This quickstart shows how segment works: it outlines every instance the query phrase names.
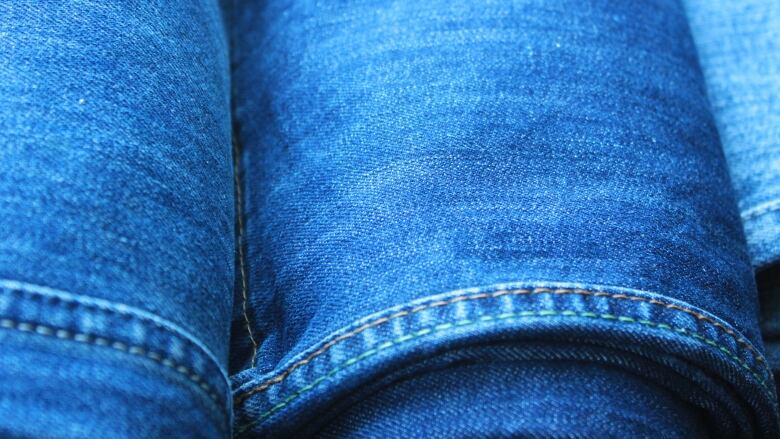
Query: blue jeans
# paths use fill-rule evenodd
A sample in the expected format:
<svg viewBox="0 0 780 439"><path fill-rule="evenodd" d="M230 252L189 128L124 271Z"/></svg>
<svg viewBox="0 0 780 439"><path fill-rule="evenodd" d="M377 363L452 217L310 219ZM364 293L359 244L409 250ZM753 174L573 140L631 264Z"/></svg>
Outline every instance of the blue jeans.
<svg viewBox="0 0 780 439"><path fill-rule="evenodd" d="M12 437L711 437L780 437L780 417L773 373L780 365L780 286L780 233L774 207L780 191L777 109L780 105L779 8L770 1L750 0L744 8L725 1L487 0L253 0L11 1L0 4L0 433Z"/></svg>
<svg viewBox="0 0 780 439"><path fill-rule="evenodd" d="M747 0L738 2L687 0L687 6L703 69L706 74L709 94L731 175L753 265L758 273L758 285L761 296L762 328L769 362L776 374L780 371L780 3L760 0Z"/></svg>

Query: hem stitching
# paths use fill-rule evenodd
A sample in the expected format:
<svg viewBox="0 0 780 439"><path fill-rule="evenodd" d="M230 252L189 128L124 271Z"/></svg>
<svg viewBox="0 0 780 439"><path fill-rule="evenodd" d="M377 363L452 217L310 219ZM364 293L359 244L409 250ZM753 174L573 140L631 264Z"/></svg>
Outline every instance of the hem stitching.
<svg viewBox="0 0 780 439"><path fill-rule="evenodd" d="M221 405L221 400L208 383L197 373L156 351L145 348L141 346L129 344L108 338L85 333L72 331L45 325L26 322L21 322L5 318L1 318L0 323L0 328L9 329L65 340L73 341L85 344L106 347L119 351L149 359L173 370L197 385L217 404Z"/></svg>
<svg viewBox="0 0 780 439"><path fill-rule="evenodd" d="M628 324L637 324L676 333L695 340L717 349L725 354L746 370L755 378L767 395L771 398L771 392L765 380L744 361L729 349L716 341L686 329L648 320L619 315L565 310L543 310L539 311L528 311L490 315L484 315L474 319L463 319L452 322L427 327L383 343L374 348L365 351L343 362L326 373L319 376L258 416L255 420L238 428L235 435L240 436L301 396L312 390L338 373L356 364L385 350L431 334L443 333L459 327L469 326L481 323L524 318L565 317L575 317L613 321Z"/></svg>
<svg viewBox="0 0 780 439"><path fill-rule="evenodd" d="M364 324L353 330L338 336L327 342L320 348L303 359L294 363L283 372L271 378L241 394L234 396L234 404L239 405L255 394L265 391L270 387L283 381L295 370L311 362L338 343L353 337L369 329L402 317L428 309L450 305L458 302L512 296L543 294L566 295L577 295L595 297L605 297L613 299L647 303L668 309L680 311L711 324L732 337L737 344L741 345L752 353L758 362L766 367L766 362L758 351L747 341L734 331L712 318L694 310L663 301L620 293L611 293L603 291L591 291L582 289L564 288L540 288L504 289L489 293L467 294L416 306L406 310L399 311L388 316L378 318Z"/></svg>

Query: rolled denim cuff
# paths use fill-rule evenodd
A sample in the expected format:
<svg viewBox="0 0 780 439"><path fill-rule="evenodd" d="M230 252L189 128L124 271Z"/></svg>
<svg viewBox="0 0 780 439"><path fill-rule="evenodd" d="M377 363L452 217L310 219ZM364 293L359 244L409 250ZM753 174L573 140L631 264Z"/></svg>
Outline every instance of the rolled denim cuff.
<svg viewBox="0 0 780 439"><path fill-rule="evenodd" d="M553 364L581 361L594 397L620 412L624 436L642 436L663 413L666 402L701 416L666 419L666 436L706 433L773 437L778 434L777 398L760 337L757 293L734 194L684 10L680 2L453 2L449 1L324 3L304 0L288 0L228 10L233 42L233 93L243 181L246 293L236 297L231 362L237 434L241 437L334 433L370 417L373 426L392 426L392 416L413 417L426 396L414 394L401 401L376 383L425 380L420 364L461 365L446 361L463 352L503 342L518 349L534 345L533 355L507 358L507 371L521 371L524 360L541 369L538 376L575 378ZM583 430L594 436L606 435L615 427L596 416L580 420ZM515 412L514 435L533 434L536 413ZM620 398L596 384L613 377L630 388ZM646 423L634 422L640 392L652 406ZM447 431L451 420L427 415L425 429ZM431 410L468 411L466 400L458 399ZM575 416L578 410L560 397L561 416ZM585 391L576 391L572 400L590 408ZM473 430L458 430L467 437L483 434L476 420ZM451 381L444 373L429 383Z"/></svg>
<svg viewBox="0 0 780 439"><path fill-rule="evenodd" d="M601 436L623 437L627 430L641 437L707 437L707 426L698 412L667 389L678 384L689 387L683 380L671 381L658 375L651 378L655 365L633 356L631 372L618 366L626 357L612 354L609 349L583 347L564 342L557 343L526 341L521 343L499 342L461 350L451 350L447 354L416 364L413 369L392 373L358 391L350 398L328 410L342 413L318 434L324 438L368 437L380 432L393 432L404 437L465 437L481 434L487 437L509 437L522 430L527 436ZM578 352L577 358L566 360L556 354L564 352L571 353L574 347Z"/></svg>
<svg viewBox="0 0 780 439"><path fill-rule="evenodd" d="M411 381L465 364L491 368L494 361L517 368L515 379L525 382L532 377L550 379L559 364L580 364L577 383L634 377L645 382L628 390L620 387L589 389L570 383L570 392L560 396L514 392L515 404L528 403L542 412L510 411L504 415L517 418L511 434L531 434L542 427L538 423L544 411L556 409L561 416L576 418L576 422L547 424L548 431L557 428L562 435L580 433L600 435L615 429L641 436L662 430L665 436L683 437L691 431L722 432L727 436L758 435L774 429L775 398L772 377L761 351L729 324L701 310L664 296L617 288L546 282L504 285L459 291L423 299L365 318L291 359L284 367L258 377L250 370L234 378L238 413L235 433L240 436L259 427L268 435L313 434L335 428L355 428L350 416L372 417L365 400L382 399L388 383ZM405 404L425 390L415 389L390 406L396 414L375 415L373 422L393 424L393 416L413 416L416 409ZM600 416L579 417L579 410L595 409L604 403L624 422L610 423ZM463 410L473 405L467 398L439 399L442 410ZM705 415L664 418L669 402L691 413L706 407ZM473 355L462 358L460 352L476 349L495 349L497 359ZM465 436L486 433L476 423L462 426L458 433ZM523 374L522 368L529 364L540 369L538 376ZM771 416L750 421L756 410ZM642 393L643 402L630 397L631 392ZM495 377L486 376L488 384L496 387ZM494 427L511 428L495 419ZM534 405L540 401L548 401L542 408ZM388 427L386 433L399 431ZM439 421L438 428L449 424Z"/></svg>

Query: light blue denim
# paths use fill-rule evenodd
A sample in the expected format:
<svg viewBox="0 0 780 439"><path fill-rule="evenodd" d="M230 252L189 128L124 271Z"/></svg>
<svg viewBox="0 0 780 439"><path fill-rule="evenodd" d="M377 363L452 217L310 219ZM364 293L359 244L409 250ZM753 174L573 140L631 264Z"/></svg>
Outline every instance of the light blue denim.
<svg viewBox="0 0 780 439"><path fill-rule="evenodd" d="M735 189L753 263L760 268L780 261L780 2L773 0L686 0L690 18L710 97Z"/></svg>
<svg viewBox="0 0 780 439"><path fill-rule="evenodd" d="M719 130L737 197L752 262L758 272L762 313L762 329L767 345L768 355L775 371L780 373L780 213L780 2L773 0L686 0L686 5L708 88L709 96Z"/></svg>

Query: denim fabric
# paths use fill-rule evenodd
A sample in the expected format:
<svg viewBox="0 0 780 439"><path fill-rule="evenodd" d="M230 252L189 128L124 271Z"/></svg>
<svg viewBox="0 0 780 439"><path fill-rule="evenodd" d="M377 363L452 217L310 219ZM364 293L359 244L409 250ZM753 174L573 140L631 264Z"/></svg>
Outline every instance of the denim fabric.
<svg viewBox="0 0 780 439"><path fill-rule="evenodd" d="M220 10L215 1L173 1L13 0L0 3L0 330L0 437L220 437L229 434L230 406L226 371L234 261L234 210L227 43Z"/></svg>
<svg viewBox="0 0 780 439"><path fill-rule="evenodd" d="M770 4L663 0L272 0L13 0L0 3L0 437L539 437L780 437L780 414L771 364L780 363L780 275L773 268L776 175L772 173L776 131L776 7Z"/></svg>
<svg viewBox="0 0 780 439"><path fill-rule="evenodd" d="M691 23L719 129L737 196L751 254L755 267L761 267L780 261L780 3L775 0L743 0L738 2L726 0L686 0Z"/></svg>
<svg viewBox="0 0 780 439"><path fill-rule="evenodd" d="M675 0L629 2L585 1L334 1L280 0L233 2L227 12L232 44L233 103L241 154L244 284L234 307L231 354L236 436L281 437L299 434L393 435L393 419L424 419L425 425L402 431L410 435L453 431L476 436L498 424L500 395L492 382L478 401L496 400L480 422L453 424L451 412L462 409L464 392L447 383L488 378L497 367L477 356L468 371L451 371L448 365L422 376L413 366L503 339L519 350L532 341L539 344L535 356L507 359L506 378L528 392L527 401L513 401L509 413L533 406L526 419L505 425L507 434L533 435L552 410L581 423L561 422L559 434L640 436L664 430L667 436L713 435L778 437L777 402L772 377L762 353L756 288L735 200L683 7ZM451 390L452 400L433 401L423 393L429 385ZM373 387L393 373L397 382L409 382L400 401L395 386ZM579 416L607 404L615 416ZM693 415L668 420L670 409ZM549 384L549 395L532 386L538 382Z"/></svg>
<svg viewBox="0 0 780 439"><path fill-rule="evenodd" d="M762 336L764 340L766 353L767 357L775 375L775 385L780 375L780 269L775 268L764 270L758 273L757 277L760 294L761 312L761 322Z"/></svg>
<svg viewBox="0 0 780 439"><path fill-rule="evenodd" d="M625 437L627 431L635 433L635 437L706 437L707 427L693 406L684 404L670 392L661 390L642 378L618 368L614 369L584 362L559 360L541 361L530 359L514 363L506 358L514 354L511 347L501 346L487 353L491 361L485 361L485 350L473 353L479 360L468 361L468 355L449 366L415 373L405 378L384 384L382 391L368 396L358 404L338 408L345 413L323 429L321 437L375 437L384 433L401 437L474 437L477 431L481 437L510 437L518 431L527 432L530 437L559 437L576 432L583 437ZM570 395L588 391L593 397L587 400L573 400ZM629 398L634 404L626 406L620 404ZM590 426L600 427L589 431Z"/></svg>
<svg viewBox="0 0 780 439"><path fill-rule="evenodd" d="M780 373L780 288L775 280L780 276L780 2L773 0L714 1L687 0L687 9L706 80L710 97L736 192L753 265L760 272L761 282L762 331L767 341L768 354L776 373Z"/></svg>

